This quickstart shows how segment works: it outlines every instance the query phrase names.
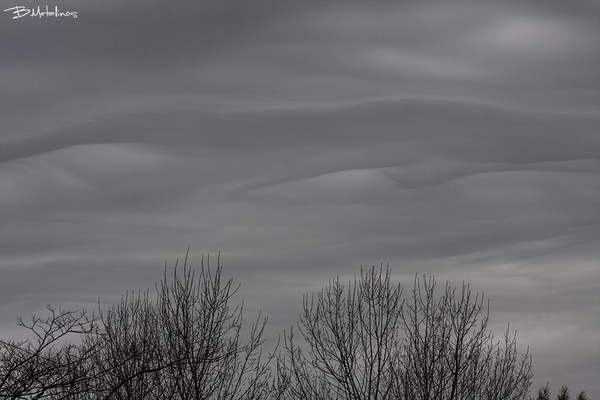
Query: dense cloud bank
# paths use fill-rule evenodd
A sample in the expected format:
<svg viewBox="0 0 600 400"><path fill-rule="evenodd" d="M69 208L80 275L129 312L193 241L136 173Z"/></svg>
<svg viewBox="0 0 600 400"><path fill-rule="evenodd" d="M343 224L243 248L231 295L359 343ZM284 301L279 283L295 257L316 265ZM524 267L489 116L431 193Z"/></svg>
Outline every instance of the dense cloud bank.
<svg viewBox="0 0 600 400"><path fill-rule="evenodd" d="M349 280L363 266L389 262L395 279L409 286L416 274L435 274L438 280L466 281L491 299L491 318L500 333L509 321L534 356L535 388L549 382L598 395L599 320L600 124L599 118L600 10L596 2L378 2L374 3L234 2L116 2L88 3L59 1L59 9L77 11L77 18L26 17L13 20L11 10L0 14L0 331L3 337L18 334L13 321L51 303L94 308L98 298L107 304L117 300L124 290L149 288L160 277L165 260L171 263L192 245L192 265L200 253L221 254L226 273L242 284L241 294L249 307L269 315L272 335L296 320L303 291L316 291L336 275ZM2 11L17 5L1 0Z"/></svg>

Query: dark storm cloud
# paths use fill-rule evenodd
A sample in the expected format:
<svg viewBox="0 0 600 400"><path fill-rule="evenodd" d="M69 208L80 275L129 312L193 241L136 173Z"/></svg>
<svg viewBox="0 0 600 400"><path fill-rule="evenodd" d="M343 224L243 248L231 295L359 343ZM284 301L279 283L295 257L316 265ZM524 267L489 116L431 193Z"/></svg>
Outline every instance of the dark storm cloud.
<svg viewBox="0 0 600 400"><path fill-rule="evenodd" d="M396 277L409 287L416 273L429 273L458 284L464 279L491 299L494 328L502 333L508 321L519 331L519 341L532 347L538 384L564 385L600 394L594 375L598 365L589 348L598 345L598 259L600 214L599 53L598 5L594 2L174 2L60 2L59 9L78 11L78 19L25 18L13 20L10 12L0 14L0 274L0 328L11 335L14 318L42 309L46 303L94 306L98 297L108 305L128 289L146 289L160 279L165 259L171 263L192 245L191 263L198 266L201 252L221 253L227 274L243 284L240 294L252 310L262 307L272 323L272 336L295 321L303 291L314 291L336 275L347 281L363 266L389 262ZM17 4L2 0L2 11Z"/></svg>

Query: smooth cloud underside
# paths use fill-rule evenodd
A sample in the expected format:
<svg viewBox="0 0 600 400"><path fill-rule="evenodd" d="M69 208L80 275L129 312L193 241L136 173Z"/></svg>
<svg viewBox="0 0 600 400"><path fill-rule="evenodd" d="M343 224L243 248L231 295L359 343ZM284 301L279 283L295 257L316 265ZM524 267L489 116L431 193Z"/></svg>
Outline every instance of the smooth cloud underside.
<svg viewBox="0 0 600 400"><path fill-rule="evenodd" d="M409 288L416 274L435 274L438 281L467 282L491 300L493 328L502 333L508 321L519 333L519 345L531 345L537 384L566 385L599 398L597 353L589 350L598 343L600 186L600 111L598 99L600 55L597 2L307 2L134 2L110 1L86 3L65 0L58 8L78 11L77 19L23 18L15 21L7 11L0 15L0 86L0 331L13 334L14 319L41 309L48 303L95 308L99 296L105 305L118 300L125 290L146 289L162 276L165 259L171 264L191 246L190 261L198 266L201 253L220 253L226 274L242 284L239 294L251 313L262 307L274 338L295 321L304 291L316 291L336 275L348 281L364 266L389 262L395 278Z"/></svg>
<svg viewBox="0 0 600 400"><path fill-rule="evenodd" d="M0 173L0 183L5 189L0 196L0 205L15 215L21 213L36 213L39 208L53 209L57 212L65 212L79 210L89 210L98 207L130 203L140 205L157 197L161 190L177 190L172 181L181 173L185 173L185 161L171 151L159 150L144 146L121 144L90 144L69 147L7 163ZM157 180L157 174L162 178Z"/></svg>

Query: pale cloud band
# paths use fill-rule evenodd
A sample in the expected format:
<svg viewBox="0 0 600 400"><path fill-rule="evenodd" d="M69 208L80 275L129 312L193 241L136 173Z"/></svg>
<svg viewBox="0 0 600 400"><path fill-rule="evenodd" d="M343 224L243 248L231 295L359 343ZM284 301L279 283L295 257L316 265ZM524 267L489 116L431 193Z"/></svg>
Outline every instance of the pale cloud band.
<svg viewBox="0 0 600 400"><path fill-rule="evenodd" d="M0 334L14 334L14 318L42 309L46 303L94 306L98 298L109 304L127 290L153 287L167 259L171 265L191 245L193 265L199 262L199 253L220 253L227 274L243 285L240 294L250 311L260 308L269 316L271 336L295 322L304 291L316 291L335 275L349 280L363 266L389 262L396 277L409 287L416 273L435 274L439 280L466 281L491 299L492 319L501 333L509 322L534 355L535 385L566 385L598 396L598 354L600 179L598 5L593 2L327 2L238 3L217 1L170 4L131 2L61 2L60 9L77 11L77 19L12 18L8 12L1 15L0 180ZM3 10L16 5L2 0Z"/></svg>

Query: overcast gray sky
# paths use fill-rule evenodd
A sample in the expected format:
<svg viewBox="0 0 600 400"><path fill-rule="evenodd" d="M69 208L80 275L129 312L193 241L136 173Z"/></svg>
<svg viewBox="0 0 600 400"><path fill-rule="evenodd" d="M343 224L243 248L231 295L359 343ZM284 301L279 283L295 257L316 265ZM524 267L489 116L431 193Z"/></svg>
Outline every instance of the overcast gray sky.
<svg viewBox="0 0 600 400"><path fill-rule="evenodd" d="M47 303L93 309L98 299L109 305L128 289L148 289L191 245L190 264L199 266L202 254L220 255L226 274L242 284L239 295L251 315L261 308L270 318L268 335L273 339L297 320L305 291L317 291L336 275L347 281L364 267L389 263L396 280L411 288L415 274L435 274L438 281L459 284L464 280L491 300L492 327L500 335L508 325L517 330L520 350L530 347L534 364L534 390L549 381L554 393L562 384L600 399L600 3L595 1L425 2L345 2L287 1L265 2L57 1L48 8L77 13L77 17L15 17L14 8L0 14L0 335L5 338L19 334L14 319L42 310ZM17 6L46 10L43 2L0 0L2 11Z"/></svg>

